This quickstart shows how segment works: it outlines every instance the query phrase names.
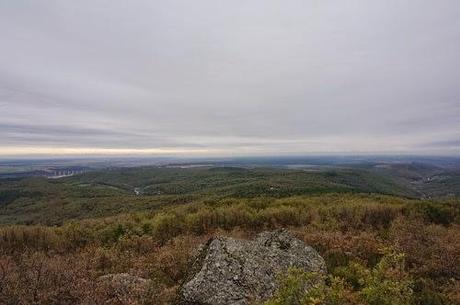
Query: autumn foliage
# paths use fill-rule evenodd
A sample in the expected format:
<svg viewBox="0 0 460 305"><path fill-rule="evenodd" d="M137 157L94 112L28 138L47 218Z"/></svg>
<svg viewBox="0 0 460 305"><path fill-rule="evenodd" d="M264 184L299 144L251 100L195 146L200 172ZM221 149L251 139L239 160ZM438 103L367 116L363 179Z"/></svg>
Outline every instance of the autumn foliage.
<svg viewBox="0 0 460 305"><path fill-rule="evenodd" d="M248 238L263 230L285 227L318 250L327 262L329 273L322 286L318 287L308 295L299 294L296 302L300 304L412 304L458 304L460 272L460 231L459 206L457 202L437 202L402 199L397 197L373 195L339 194L308 197L233 199L177 205L152 213L125 214L112 217L69 222L57 227L12 225L0 227L0 304L172 304L177 290L185 276L190 259L199 245L213 235L225 235ZM114 293L114 287L100 280L102 275L126 273L149 280L148 289L121 296ZM297 281L309 281L308 277L293 270L286 281L285 298L295 289ZM276 304L298 304L282 303L282 295Z"/></svg>

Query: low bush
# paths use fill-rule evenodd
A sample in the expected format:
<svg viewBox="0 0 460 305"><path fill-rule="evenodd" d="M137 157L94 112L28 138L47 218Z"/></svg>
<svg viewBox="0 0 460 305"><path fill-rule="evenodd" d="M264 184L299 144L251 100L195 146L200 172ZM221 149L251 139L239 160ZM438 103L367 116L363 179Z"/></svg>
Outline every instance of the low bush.
<svg viewBox="0 0 460 305"><path fill-rule="evenodd" d="M369 269L358 263L350 263L350 265L341 269L342 273L342 277L333 275L323 276L312 273L308 273L298 269L290 269L287 275L281 280L279 289L273 298L265 303L265 305L314 305L319 304L332 305L410 305L413 301L413 283L409 274L405 271L404 262L404 255L393 251L388 251L374 268Z"/></svg>

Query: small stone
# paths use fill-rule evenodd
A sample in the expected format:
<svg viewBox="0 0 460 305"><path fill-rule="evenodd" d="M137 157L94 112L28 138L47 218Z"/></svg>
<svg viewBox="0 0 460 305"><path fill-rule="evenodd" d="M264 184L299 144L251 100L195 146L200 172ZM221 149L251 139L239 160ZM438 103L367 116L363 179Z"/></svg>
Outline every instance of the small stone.
<svg viewBox="0 0 460 305"><path fill-rule="evenodd" d="M107 287L110 288L112 297L111 301L116 302L114 301L120 302L122 300L128 302L131 300L144 295L148 292L149 287L151 284L151 280L131 275L127 273L121 273L117 274L109 274L102 276L98 277L98 283Z"/></svg>

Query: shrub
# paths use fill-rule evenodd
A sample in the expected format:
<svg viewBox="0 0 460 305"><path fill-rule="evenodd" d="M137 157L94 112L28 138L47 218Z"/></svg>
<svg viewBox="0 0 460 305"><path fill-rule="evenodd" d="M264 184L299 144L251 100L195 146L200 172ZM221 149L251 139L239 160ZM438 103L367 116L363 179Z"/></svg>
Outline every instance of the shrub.
<svg viewBox="0 0 460 305"><path fill-rule="evenodd" d="M362 265L357 263L353 263L347 268L342 269L342 277L331 275L326 277L312 273L308 273L298 269L290 269L285 277L280 280L280 287L274 297L267 301L265 305L348 305L356 305L360 304L375 305L407 305L412 304L413 299L412 280L408 273L404 270L404 255L393 251L387 250L385 254L377 265L372 269L367 269Z"/></svg>
<svg viewBox="0 0 460 305"><path fill-rule="evenodd" d="M360 294L365 301L370 305L410 305L413 299L412 280L408 273L405 270L404 254L395 252L388 249L386 254L372 271L364 271L362 280L364 288L361 290Z"/></svg>

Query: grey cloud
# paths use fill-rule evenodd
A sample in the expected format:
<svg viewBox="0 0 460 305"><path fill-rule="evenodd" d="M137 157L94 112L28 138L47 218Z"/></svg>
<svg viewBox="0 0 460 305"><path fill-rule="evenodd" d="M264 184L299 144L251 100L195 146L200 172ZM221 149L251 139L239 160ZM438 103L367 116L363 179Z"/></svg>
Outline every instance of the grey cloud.
<svg viewBox="0 0 460 305"><path fill-rule="evenodd" d="M457 0L370 1L366 0L334 1L301 0L213 1L82 0L77 2L52 0L2 0L0 4L0 132L1 146L62 146L114 148L201 147L224 148L230 152L251 148L266 153L291 151L296 153L327 150L378 152L389 147L395 151L423 152L460 153L432 143L457 140L460 121L460 4Z"/></svg>
<svg viewBox="0 0 460 305"><path fill-rule="evenodd" d="M446 148L460 148L460 140L456 139L450 139L452 140L447 140L428 142L430 143L424 143L423 146L430 147L440 148L438 147Z"/></svg>
<svg viewBox="0 0 460 305"><path fill-rule="evenodd" d="M102 144L108 148L125 148L126 142L130 142L130 148L142 148L146 145L152 146L171 147L178 147L184 145L195 148L201 146L194 143L178 142L161 136L149 134L123 132L109 129L100 129L80 128L72 126L17 124L0 124L0 138L4 139L2 145L23 145L24 143L43 144L54 146L61 144L67 147L89 147L97 147Z"/></svg>

